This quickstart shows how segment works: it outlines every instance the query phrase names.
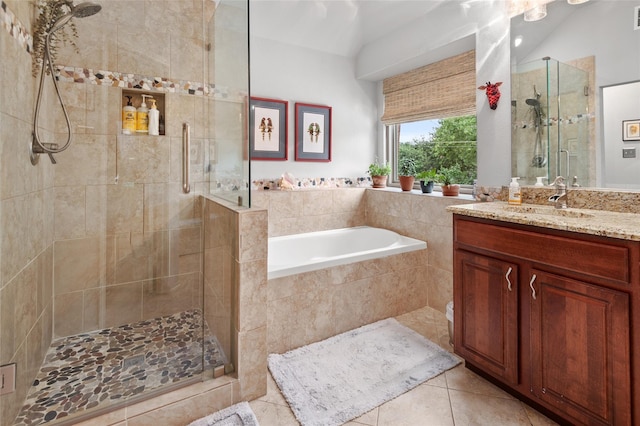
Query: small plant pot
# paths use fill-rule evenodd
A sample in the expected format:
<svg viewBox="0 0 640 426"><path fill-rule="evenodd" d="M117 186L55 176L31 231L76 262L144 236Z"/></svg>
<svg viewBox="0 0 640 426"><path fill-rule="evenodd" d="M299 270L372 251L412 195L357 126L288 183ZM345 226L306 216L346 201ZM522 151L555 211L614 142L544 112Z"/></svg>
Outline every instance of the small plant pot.
<svg viewBox="0 0 640 426"><path fill-rule="evenodd" d="M444 196L457 196L459 195L460 185L456 184L451 184L453 185L441 185L443 197Z"/></svg>
<svg viewBox="0 0 640 426"><path fill-rule="evenodd" d="M434 184L434 181L428 181L420 180L420 186L423 194L424 193L432 193Z"/></svg>
<svg viewBox="0 0 640 426"><path fill-rule="evenodd" d="M387 179L388 178L385 174L385 176L372 176L373 188L384 188L386 187Z"/></svg>
<svg viewBox="0 0 640 426"><path fill-rule="evenodd" d="M402 191L411 191L413 188L414 183L415 179L414 176L399 176L400 184Z"/></svg>

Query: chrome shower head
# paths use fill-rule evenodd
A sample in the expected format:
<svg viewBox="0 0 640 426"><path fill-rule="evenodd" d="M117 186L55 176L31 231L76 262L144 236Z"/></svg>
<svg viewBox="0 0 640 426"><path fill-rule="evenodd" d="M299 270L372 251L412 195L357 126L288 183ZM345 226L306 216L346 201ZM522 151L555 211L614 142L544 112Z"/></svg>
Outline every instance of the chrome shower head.
<svg viewBox="0 0 640 426"><path fill-rule="evenodd" d="M100 11L102 7L101 5L89 2L84 2L74 6L72 2L68 2L67 5L70 10L65 14L60 17L53 25L49 32L51 34L60 29L70 21L74 17L78 18L82 18L94 15Z"/></svg>
<svg viewBox="0 0 640 426"><path fill-rule="evenodd" d="M540 107L540 105L539 100L530 98L525 100L526 104L527 104L534 107Z"/></svg>

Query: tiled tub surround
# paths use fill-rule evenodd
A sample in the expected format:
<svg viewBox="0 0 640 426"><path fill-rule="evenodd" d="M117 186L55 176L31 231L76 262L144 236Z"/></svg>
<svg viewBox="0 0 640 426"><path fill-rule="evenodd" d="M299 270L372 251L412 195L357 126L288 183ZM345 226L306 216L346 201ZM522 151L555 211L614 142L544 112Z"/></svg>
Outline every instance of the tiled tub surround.
<svg viewBox="0 0 640 426"><path fill-rule="evenodd" d="M437 194L424 195L418 191L405 192L395 189L334 188L328 189L281 191L256 191L252 193L252 205L266 208L269 213L269 236L275 236L354 226L366 225L389 229L404 235L427 242L427 249L405 255L400 255L271 280L268 285L268 346L270 351L279 352L326 337L398 312L406 312L427 305L444 312L446 305L452 298L452 218L445 208L449 205L472 202L471 197L443 197Z"/></svg>
<svg viewBox="0 0 640 426"><path fill-rule="evenodd" d="M427 305L428 250L422 250L360 262L268 280L267 317L268 340L267 345L268 353L280 353L386 318L409 312Z"/></svg>
<svg viewBox="0 0 640 426"><path fill-rule="evenodd" d="M101 409L166 384L176 384L184 380L198 376L205 370L226 364L226 355L222 352L216 337L211 334L199 311L195 310L59 339L53 341L20 413L15 421L15 425L36 425L63 418L81 415L92 408Z"/></svg>

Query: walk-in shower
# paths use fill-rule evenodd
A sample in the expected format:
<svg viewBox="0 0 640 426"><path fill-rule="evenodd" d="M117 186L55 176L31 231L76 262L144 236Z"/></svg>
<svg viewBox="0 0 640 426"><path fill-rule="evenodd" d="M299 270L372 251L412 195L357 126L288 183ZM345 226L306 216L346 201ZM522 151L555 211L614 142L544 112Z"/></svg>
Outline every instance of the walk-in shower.
<svg viewBox="0 0 640 426"><path fill-rule="evenodd" d="M575 180L577 184L588 182L589 146L589 114L588 105L589 85L588 72L545 56L539 60L518 65L515 73L512 74L512 176L519 176L524 184L533 185L538 177L546 178L550 183L558 176L565 176L570 184Z"/></svg>
<svg viewBox="0 0 640 426"><path fill-rule="evenodd" d="M64 151L70 146L72 139L72 130L68 112L63 99L61 95L51 54L52 46L52 38L56 32L60 30L71 21L72 18L82 18L94 15L102 10L102 6L98 4L87 2L75 5L70 1L65 1L64 4L68 11L54 20L46 31L41 66L39 85L36 101L33 125L33 137L30 152L31 164L36 165L39 160L39 155L47 153L52 163L56 165L56 161L53 155ZM67 138L65 143L61 147L56 143L50 143L42 142L39 132L39 118L46 73L50 74L55 90L58 99L63 113L67 128Z"/></svg>
<svg viewBox="0 0 640 426"><path fill-rule="evenodd" d="M0 396L0 425L14 426L48 424L107 423L91 417L102 414L129 424L158 424L146 418L184 399L184 393L220 398L220 382L230 389L233 379L209 380L227 374L241 375L236 352L238 326L234 322L239 257L234 252L239 226L233 226L226 200L248 199L248 161L245 147L248 89L248 0L164 0L160 1L108 0L74 4L63 0L3 1L0 20L13 23L11 32L0 25L0 93L0 146L3 181L0 190L0 365L15 368L15 391ZM159 135L123 133L122 116L129 95L135 108L139 108L142 94L156 98L164 126ZM33 46L23 42L25 34L35 34L37 11L54 4L62 8L37 46L42 68L32 74ZM182 191L182 131L184 123L190 123L189 194ZM76 45L54 42L54 56L45 43L76 27ZM47 154L56 159L32 163L26 144L33 146L33 155ZM135 409L123 409L150 398ZM180 396L164 396L168 392L180 392Z"/></svg>

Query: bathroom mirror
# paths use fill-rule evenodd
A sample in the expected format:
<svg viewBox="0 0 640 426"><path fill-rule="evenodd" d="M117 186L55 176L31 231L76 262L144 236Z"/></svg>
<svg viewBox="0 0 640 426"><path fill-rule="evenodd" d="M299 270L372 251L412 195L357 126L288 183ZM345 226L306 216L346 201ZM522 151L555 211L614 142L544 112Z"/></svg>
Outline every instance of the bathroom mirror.
<svg viewBox="0 0 640 426"><path fill-rule="evenodd" d="M547 16L539 21L525 22L522 14L511 18L512 109L512 176L525 175L524 184L534 184L536 176L544 176L552 180L557 175L569 176L569 185L573 176L577 176L579 185L626 189L640 189L640 181L634 173L624 175L618 171L622 168L634 171L640 169L640 157L624 158L624 167L620 166L622 157L640 146L640 141L623 140L622 117L626 120L640 119L640 109L631 109L624 116L617 113L614 124L603 109L602 97L603 89L640 80L640 35L637 4L633 2L593 0L577 5L571 5L565 0L557 0L547 3ZM620 132L603 132L605 119L607 127L619 126ZM536 73L542 76L542 80L532 77ZM616 174L606 169L616 167Z"/></svg>

